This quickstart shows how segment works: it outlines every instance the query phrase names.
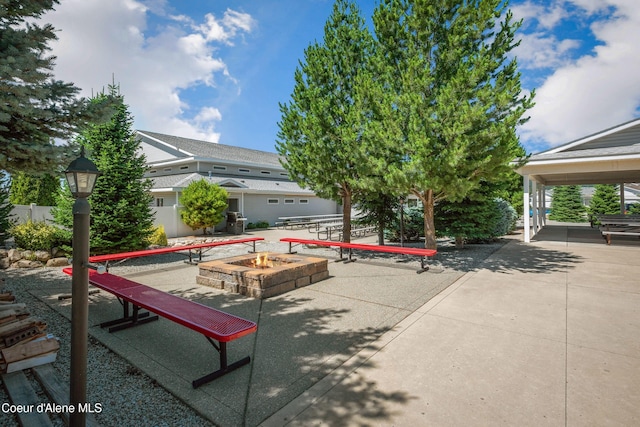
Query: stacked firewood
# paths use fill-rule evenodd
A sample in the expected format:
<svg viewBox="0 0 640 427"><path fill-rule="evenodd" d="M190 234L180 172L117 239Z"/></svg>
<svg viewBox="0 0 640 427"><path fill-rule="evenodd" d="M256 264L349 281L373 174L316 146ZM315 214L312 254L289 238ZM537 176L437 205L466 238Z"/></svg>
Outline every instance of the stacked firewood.
<svg viewBox="0 0 640 427"><path fill-rule="evenodd" d="M14 296L9 292L0 292L0 373L9 373L55 361L59 347L59 341L54 337L45 333L47 324L30 315L25 304L16 302Z"/></svg>

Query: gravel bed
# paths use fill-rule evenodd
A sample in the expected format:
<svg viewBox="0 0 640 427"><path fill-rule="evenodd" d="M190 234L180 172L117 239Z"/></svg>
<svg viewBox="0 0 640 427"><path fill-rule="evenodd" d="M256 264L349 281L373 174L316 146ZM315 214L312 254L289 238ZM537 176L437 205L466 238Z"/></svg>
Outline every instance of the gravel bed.
<svg viewBox="0 0 640 427"><path fill-rule="evenodd" d="M89 337L87 383L87 401L102 403L102 413L95 415L101 425L118 427L130 425L143 426L209 426L213 424L203 418L141 371L94 339ZM7 279L3 289L12 291L18 302L26 303L31 315L47 323L47 332L59 338L61 346L54 367L63 383L68 383L70 359L70 324L69 320L30 293L51 286L69 286L69 277L63 274L60 268L40 268L36 269L16 269L0 270L0 277ZM451 241L438 241L438 256L428 263L433 270L445 270L470 271L478 267L480 263L503 245L508 240L501 240L490 244L468 245L462 250L456 249ZM176 267L183 264L185 257L179 254L173 253L129 260L123 263L110 266L110 272L120 275L134 275L141 272ZM408 257L393 254L369 253L362 251L357 253L358 262L384 263L403 268L417 269L421 265L417 256ZM220 246L202 256L204 261L247 253L248 247L241 245ZM296 251L309 255L331 258L337 258L337 251L327 248L309 248L297 246ZM256 247L257 251L286 252L289 245L276 242L261 242ZM17 420L13 415L0 412L0 427L17 425ZM33 386L44 403L48 401L37 382L31 377ZM0 390L0 404L9 401L3 386ZM56 416L51 416L55 426L64 426L62 420ZM406 246L421 246L414 243Z"/></svg>

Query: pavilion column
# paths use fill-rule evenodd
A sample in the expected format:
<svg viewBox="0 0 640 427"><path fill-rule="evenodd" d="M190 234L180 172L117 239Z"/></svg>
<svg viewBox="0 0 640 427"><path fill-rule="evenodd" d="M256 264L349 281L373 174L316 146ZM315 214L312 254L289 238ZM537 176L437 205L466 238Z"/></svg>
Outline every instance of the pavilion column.
<svg viewBox="0 0 640 427"><path fill-rule="evenodd" d="M540 211L541 211L540 219L541 217L541 223L543 227L546 226L546 213L547 209L546 202L546 186L541 184L540 189L541 207Z"/></svg>
<svg viewBox="0 0 640 427"><path fill-rule="evenodd" d="M539 225L538 220L539 222L538 209L538 193L537 184L535 180L531 182L531 188L532 202L531 200L532 208L531 206L533 224L532 225L532 236L536 235L539 229Z"/></svg>
<svg viewBox="0 0 640 427"><path fill-rule="evenodd" d="M530 218L529 214L530 208L530 182L529 175L523 175L523 205L524 239L524 243L529 243L531 235L530 226Z"/></svg>
<svg viewBox="0 0 640 427"><path fill-rule="evenodd" d="M545 214L546 213L545 204L544 185L542 184L538 186L538 203L539 229L542 229L546 225Z"/></svg>

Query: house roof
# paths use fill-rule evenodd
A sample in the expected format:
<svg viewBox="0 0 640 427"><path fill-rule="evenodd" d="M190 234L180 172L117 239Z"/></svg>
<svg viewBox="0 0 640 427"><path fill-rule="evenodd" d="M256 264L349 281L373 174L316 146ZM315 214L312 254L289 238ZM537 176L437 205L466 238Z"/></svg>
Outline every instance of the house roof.
<svg viewBox="0 0 640 427"><path fill-rule="evenodd" d="M525 165L517 169L517 172L545 185L611 184L640 182L640 118L622 124L531 156Z"/></svg>
<svg viewBox="0 0 640 427"><path fill-rule="evenodd" d="M262 179L249 177L209 176L199 173L188 173L184 174L180 174L155 177L151 179L153 183L152 192L169 191L179 191L186 187L192 182L204 179L221 186L231 192L240 192L252 194L260 193L313 196L314 192L310 190L301 188L297 183L285 180Z"/></svg>
<svg viewBox="0 0 640 427"><path fill-rule="evenodd" d="M145 151L150 164L159 163L191 158L203 158L228 162L261 165L282 168L280 162L280 156L275 153L215 143L146 131L137 131L138 137L151 148Z"/></svg>

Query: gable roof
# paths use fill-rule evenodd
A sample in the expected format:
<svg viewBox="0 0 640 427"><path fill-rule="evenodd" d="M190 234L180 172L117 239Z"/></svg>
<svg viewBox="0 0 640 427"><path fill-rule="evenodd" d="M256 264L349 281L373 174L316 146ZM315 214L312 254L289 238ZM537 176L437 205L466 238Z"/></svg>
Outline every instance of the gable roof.
<svg viewBox="0 0 640 427"><path fill-rule="evenodd" d="M640 147L640 119L635 119L624 123L554 148L538 154L540 155L551 154L563 152L588 150L593 149L601 149L605 150L609 148L629 147L637 149Z"/></svg>
<svg viewBox="0 0 640 427"><path fill-rule="evenodd" d="M269 152L221 144L146 131L136 131L143 143L147 144L151 149L145 151L150 164L190 158L203 158L229 162L261 165L281 168L279 154Z"/></svg>
<svg viewBox="0 0 640 427"><path fill-rule="evenodd" d="M528 175L537 182L548 185L611 184L640 182L640 119L635 119L628 122L579 139L543 152L530 156L526 164L516 170L522 175Z"/></svg>

